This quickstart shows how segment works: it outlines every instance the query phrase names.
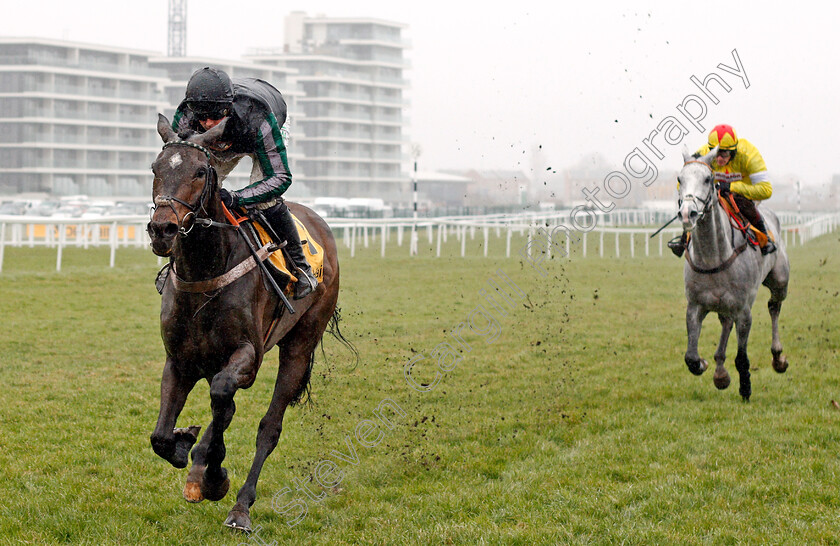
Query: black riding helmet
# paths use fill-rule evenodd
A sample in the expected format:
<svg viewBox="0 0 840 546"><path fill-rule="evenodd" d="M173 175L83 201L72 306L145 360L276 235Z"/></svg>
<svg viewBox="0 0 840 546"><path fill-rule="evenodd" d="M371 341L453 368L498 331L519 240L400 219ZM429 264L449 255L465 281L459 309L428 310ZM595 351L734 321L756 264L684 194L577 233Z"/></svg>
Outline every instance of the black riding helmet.
<svg viewBox="0 0 840 546"><path fill-rule="evenodd" d="M224 71L209 67L205 67L193 73L187 85L185 99L187 106L198 116L207 116L213 119L220 119L228 113L234 97L233 88L230 78Z"/></svg>

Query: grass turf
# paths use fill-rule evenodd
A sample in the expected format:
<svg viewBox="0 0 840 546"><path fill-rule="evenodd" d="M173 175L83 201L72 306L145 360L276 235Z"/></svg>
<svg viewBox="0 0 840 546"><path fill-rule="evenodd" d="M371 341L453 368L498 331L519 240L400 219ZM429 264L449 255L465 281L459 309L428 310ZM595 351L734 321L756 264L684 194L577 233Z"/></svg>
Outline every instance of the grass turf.
<svg viewBox="0 0 840 546"><path fill-rule="evenodd" d="M107 544L369 543L373 544L838 543L837 446L840 392L837 234L792 249L792 284L781 314L782 341L792 366L783 376L772 372L766 288L758 294L750 343L753 377L752 403L740 402L731 342L729 366L734 385L724 392L713 388L710 371L697 379L684 366L685 337L682 262L671 257L617 258L579 257L549 262L543 277L517 257L504 258L504 242L491 237L490 257L483 258L482 237L468 240L466 258L460 258L460 244L450 237L441 258L432 257L434 247L421 235L421 256L412 258L391 239L386 260L379 257L379 242L358 246L353 259L342 246L342 330L360 351L359 363L336 341L328 337L312 378L314 403L287 411L282 439L262 473L252 517L258 532L248 538L220 526L251 464L257 424L271 395L277 354L271 351L254 387L237 395L237 413L226 436L232 491L224 501L190 506L180 498L186 471L174 469L152 452L147 439L156 421L163 354L158 327L159 298L152 285L157 263L147 250L119 250L116 269L107 269L107 249L66 249L61 272L56 274L54 250L7 248L0 283L0 382L0 473L0 542ZM405 363L421 354L412 376L420 385L433 382L432 350L444 343L459 349L461 359L428 393L411 389L404 376ZM381 442L367 448L355 437L358 424L373 420L382 400L391 400L403 413L384 413L394 427L380 426ZM500 313L485 297L491 280L500 283L500 270L526 295ZM206 385L196 387L178 423L207 425L210 405ZM720 329L713 315L705 321L700 353L710 361ZM326 459L336 463L332 487L325 489L313 483L317 466ZM515 237L514 257L525 242Z"/></svg>

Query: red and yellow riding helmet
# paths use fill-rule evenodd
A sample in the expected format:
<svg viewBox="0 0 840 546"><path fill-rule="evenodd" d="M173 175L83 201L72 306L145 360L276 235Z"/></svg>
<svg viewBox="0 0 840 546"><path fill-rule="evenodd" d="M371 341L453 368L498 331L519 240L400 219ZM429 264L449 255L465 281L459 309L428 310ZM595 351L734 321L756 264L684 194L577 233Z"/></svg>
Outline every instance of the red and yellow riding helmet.
<svg viewBox="0 0 840 546"><path fill-rule="evenodd" d="M719 146L719 150L734 151L737 149L738 138L735 131L732 126L725 124L721 124L714 127L710 132L708 141L710 148L714 148L715 146Z"/></svg>

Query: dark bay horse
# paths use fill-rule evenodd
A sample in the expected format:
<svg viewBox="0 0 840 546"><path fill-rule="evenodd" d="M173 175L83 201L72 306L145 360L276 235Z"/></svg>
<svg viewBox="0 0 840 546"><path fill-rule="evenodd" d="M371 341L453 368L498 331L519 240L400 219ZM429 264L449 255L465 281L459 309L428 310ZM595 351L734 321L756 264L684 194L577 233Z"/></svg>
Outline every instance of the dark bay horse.
<svg viewBox="0 0 840 546"><path fill-rule="evenodd" d="M781 233L779 220L773 212L759 205L759 209L768 229L774 238L778 251L764 256L758 250L748 245L744 234L732 228L728 215L718 201L714 173L711 166L717 152L716 148L704 157L694 160L685 148L683 152L685 163L679 174L681 204L679 214L685 230L691 234L684 270L685 290L687 301L686 319L688 339L685 361L692 374L701 375L708 367L707 362L699 356L698 347L702 321L709 312L717 312L722 328L719 345L714 355L716 366L713 383L720 389L725 389L730 384L730 377L724 366L727 343L734 323L737 332L738 346L735 362L740 381L740 394L746 402L751 397L750 365L747 348L752 321L751 309L761 284L770 289L768 307L772 324L772 343L773 369L782 374L788 367L787 359L783 354L778 328L778 319L783 301L786 297L789 280L790 267Z"/></svg>
<svg viewBox="0 0 840 546"><path fill-rule="evenodd" d="M154 175L153 196L156 207L148 227L154 254L172 258L173 267L162 293L161 330L166 356L162 377L160 414L150 441L156 453L177 468L185 468L191 448L192 464L183 493L188 502L223 499L229 489L229 479L222 465L226 452L223 435L235 412L234 394L253 385L265 353L275 345L279 346L279 367L272 399L257 432L256 451L252 466L224 525L243 530L251 530L250 509L255 499L257 481L265 460L278 443L286 406L297 403L308 386L315 350L331 320L337 328L336 307L339 289L339 269L334 238L327 224L311 210L291 202L287 205L324 249L323 281L310 296L291 302L296 313L281 313L277 295L266 285L258 266L223 287L213 281L251 258L251 252L241 235L227 223L218 192L219 184L210 160L212 147L224 129L223 123L204 133L180 141L165 117L160 115L157 128L165 146L152 165ZM197 445L199 427L174 428L190 391L201 378L209 382L212 420Z"/></svg>

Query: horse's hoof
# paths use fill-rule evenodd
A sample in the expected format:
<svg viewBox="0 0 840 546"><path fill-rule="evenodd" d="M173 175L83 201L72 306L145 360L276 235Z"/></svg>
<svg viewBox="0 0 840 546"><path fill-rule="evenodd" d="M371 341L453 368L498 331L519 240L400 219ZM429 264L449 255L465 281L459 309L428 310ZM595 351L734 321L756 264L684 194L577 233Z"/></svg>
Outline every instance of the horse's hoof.
<svg viewBox="0 0 840 546"><path fill-rule="evenodd" d="M192 503L198 503L204 500L205 497L202 493L200 484L195 482L186 482L183 492L183 496L186 501Z"/></svg>
<svg viewBox="0 0 840 546"><path fill-rule="evenodd" d="M221 474L219 480L212 481L208 480L208 473L205 471L200 487L200 491L204 498L211 501L219 501L225 497L230 487L230 481L227 476L227 472L225 468L221 468Z"/></svg>
<svg viewBox="0 0 840 546"><path fill-rule="evenodd" d="M702 359L698 361L694 362L690 362L686 358L686 363L689 370L693 375L699 376L703 374L708 368L708 364L706 360Z"/></svg>
<svg viewBox="0 0 840 546"><path fill-rule="evenodd" d="M774 357L772 364L774 370L778 373L783 373L787 370L788 366L788 361L786 356L782 355L779 357Z"/></svg>
<svg viewBox="0 0 840 546"><path fill-rule="evenodd" d="M201 426L190 426L186 428L175 428L173 432L175 440L175 450L170 461L173 466L177 468L185 468L188 463L190 450L197 440Z"/></svg>
<svg viewBox="0 0 840 546"><path fill-rule="evenodd" d="M251 532L251 520L248 512L235 507L230 512L224 523L224 525L233 529L240 530L246 532Z"/></svg>
<svg viewBox="0 0 840 546"><path fill-rule="evenodd" d="M730 376L726 371L722 374L715 373L713 380L715 385L719 390L723 390L727 388L730 384L731 380Z"/></svg>

